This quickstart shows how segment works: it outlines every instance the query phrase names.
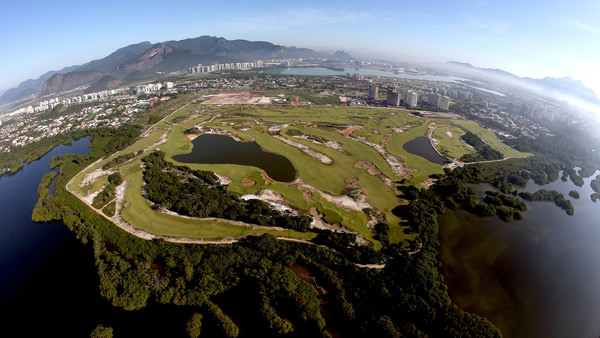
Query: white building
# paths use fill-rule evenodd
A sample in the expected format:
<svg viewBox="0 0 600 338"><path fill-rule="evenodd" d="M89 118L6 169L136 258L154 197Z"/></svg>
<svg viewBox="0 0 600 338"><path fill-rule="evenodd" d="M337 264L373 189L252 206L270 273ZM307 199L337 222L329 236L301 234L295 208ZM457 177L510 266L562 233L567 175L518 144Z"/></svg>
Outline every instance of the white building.
<svg viewBox="0 0 600 338"><path fill-rule="evenodd" d="M417 106L418 98L418 94L415 92L410 90L406 90L404 93L404 104L407 106L411 107L415 107Z"/></svg>

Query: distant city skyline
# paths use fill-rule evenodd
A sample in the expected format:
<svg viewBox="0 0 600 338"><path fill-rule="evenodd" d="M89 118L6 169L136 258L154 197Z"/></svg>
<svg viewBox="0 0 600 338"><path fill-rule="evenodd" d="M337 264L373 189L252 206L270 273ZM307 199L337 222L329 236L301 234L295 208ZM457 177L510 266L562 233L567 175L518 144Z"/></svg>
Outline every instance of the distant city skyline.
<svg viewBox="0 0 600 338"><path fill-rule="evenodd" d="M1 43L3 51L0 55L0 93L28 79L34 79L47 72L101 58L126 45L147 41L154 43L210 35L233 39L260 40L288 46L312 48L318 51L344 49L400 61L409 60L460 61L487 68L499 68L518 75L536 78L568 76L581 81L600 97L600 27L597 18L600 14L600 3L588 0L552 1L431 1L425 3L374 1L340 1L318 2L310 0L294 5L273 1L249 2L229 1L226 9L223 4L186 1L160 2L151 0L122 2L107 0L102 2L38 1L5 3L0 14Z"/></svg>

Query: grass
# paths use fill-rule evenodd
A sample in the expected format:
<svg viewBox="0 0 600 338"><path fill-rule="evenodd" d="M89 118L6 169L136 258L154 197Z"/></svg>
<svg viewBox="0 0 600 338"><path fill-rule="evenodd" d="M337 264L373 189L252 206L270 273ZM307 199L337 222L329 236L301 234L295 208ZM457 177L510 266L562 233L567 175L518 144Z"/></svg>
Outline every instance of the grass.
<svg viewBox="0 0 600 338"><path fill-rule="evenodd" d="M524 153L510 147L497 138L495 134L489 130L482 127L474 121L458 120L453 120L452 123L474 133L484 140L485 142L493 148L503 153L504 157L526 157L534 155L530 153Z"/></svg>
<svg viewBox="0 0 600 338"><path fill-rule="evenodd" d="M413 177L410 181L414 183L418 183L427 179L429 175L436 173L444 173L441 165L433 163L420 156L409 153L403 149L403 145L407 142L419 136L425 136L427 132L428 120L424 120L419 126L410 129L400 134L396 134L388 139L389 143L387 144L386 148L390 153L403 159L406 166L409 169L418 171L410 172Z"/></svg>
<svg viewBox="0 0 600 338"><path fill-rule="evenodd" d="M441 142L439 144L437 147L440 152L444 155L450 158L460 158L465 155L470 153L474 153L476 151L471 147L462 142L460 138L465 132L463 129L457 126L449 125L445 126L441 126L435 129L433 133L433 138ZM447 133L450 133L450 137Z"/></svg>
<svg viewBox="0 0 600 338"><path fill-rule="evenodd" d="M128 205L121 210L122 217L133 227L159 236L187 238L194 239L215 239L225 237L237 237L255 233L269 233L277 236L304 239L310 239L316 235L313 233L303 233L290 230L282 231L256 230L243 226L238 226L227 223L211 220L205 220L191 219L164 214L152 208L148 202L141 194L142 186L143 182L142 177L142 170L135 162L124 171L125 175L125 179L129 182L129 186L125 193L125 199Z"/></svg>
<svg viewBox="0 0 600 338"><path fill-rule="evenodd" d="M100 161L87 171L93 171L120 154L135 152L148 148L159 140L168 129L167 143L156 146L166 153L166 159L177 165L185 165L196 170L209 170L228 177L232 180L227 190L241 194L257 194L263 189L269 189L283 196L287 204L297 210L306 212L314 206L325 215L325 220L331 223L340 223L350 230L363 234L377 249L381 247L380 243L373 239L373 233L366 226L369 218L363 211L348 211L337 206L316 193L312 195L313 201L307 201L297 186L288 183L274 181L267 185L261 175L262 169L250 166L223 164L193 164L174 161L173 156L190 152L193 147L183 132L189 127L208 120L217 114L222 115L205 126L231 131L244 140L253 140L265 150L284 156L290 160L302 181L332 195L342 195L348 179L355 179L371 204L385 215L390 228L390 242L395 243L414 237L404 233L403 221L391 212L399 203L395 189L387 186L380 178L353 166L359 161L371 162L386 176L394 181L398 180L389 165L379 153L369 146L339 134L334 127L315 126L324 124L345 126L360 125L365 127L354 132L352 136L363 136L372 142L379 143L395 128L404 128L404 132L388 138L387 151L403 159L407 168L417 169L409 183L416 184L426 179L430 174L443 172L441 165L432 163L421 157L405 152L402 146L407 142L417 137L426 135L429 120L420 119L399 110L384 109L324 107L254 108L235 106L221 107L191 104L155 125L148 135L122 151ZM254 230L250 228L212 220L191 219L164 214L154 210L141 194L142 180L141 158L143 154L131 162L117 166L116 170L120 169L129 183L125 196L128 205L121 212L122 217L135 228L160 236L199 239L212 239L243 236L252 233L270 233L277 236L305 239L313 238L316 234L288 231ZM440 141L439 150L457 158L470 151L458 138L466 130L473 131L493 147L502 151L507 156L519 157L528 155L507 147L492 133L473 122L440 120L435 122L445 125L437 128L433 136ZM296 148L280 141L267 133L269 125L256 125L256 120L269 124L290 124L279 134L330 157L333 161L333 165L325 165ZM344 153L306 140L290 137L285 132L289 129L294 129L341 143ZM85 195L99 190L106 181L106 177L83 188L78 187L83 175L78 175L70 187ZM248 187L241 184L244 177L256 181L255 185ZM237 131L240 126L251 127L248 131ZM453 137L447 136L446 131L452 132ZM201 114L191 120L192 114Z"/></svg>

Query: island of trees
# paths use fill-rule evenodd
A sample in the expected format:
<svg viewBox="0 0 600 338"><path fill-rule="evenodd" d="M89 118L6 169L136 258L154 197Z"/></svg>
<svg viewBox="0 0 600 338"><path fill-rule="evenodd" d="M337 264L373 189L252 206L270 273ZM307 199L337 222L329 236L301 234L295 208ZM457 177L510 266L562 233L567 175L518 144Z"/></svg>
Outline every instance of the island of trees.
<svg viewBox="0 0 600 338"><path fill-rule="evenodd" d="M533 194L519 193L516 189L531 179L540 184L558 179L561 169L574 183L600 166L599 158L571 148L568 143L542 138L531 140L520 138L510 141L514 147L537 154L532 158L471 165L431 176L439 181L428 190L405 184L396 185L404 202L393 211L404 220L412 239L390 244L390 226L383 221L375 226L375 238L383 245L380 250L358 245L354 234L322 232L310 244L280 241L269 235L250 236L233 245L184 245L161 240L147 241L122 231L66 190L66 184L75 174L98 159L123 149L139 136L141 127L125 126L118 129L101 128L89 132L94 151L84 155L67 154L53 158L51 166L60 168L55 195L45 193L53 174L46 175L40 184L40 200L34 212L36 220L60 219L84 243L91 243L98 271L101 294L115 306L134 311L153 303L169 304L188 307L194 314L183 324L189 337L208 336L238 337L241 328L263 336L329 337L336 333L346 337L501 337L500 332L485 318L463 311L451 301L439 269L437 217L447 209L462 209L485 216L497 215L506 221L522 218L527 205L520 199L552 201L568 212L573 206L560 194L541 190ZM220 185L212 172L193 170L167 162L161 152L153 152L144 158L144 178L149 199L159 207L194 217L218 217L264 225L306 230L308 218L275 211L262 201L243 201ZM477 138L470 135L462 139L478 150L477 159L491 160L499 157ZM102 206L121 182L121 176L116 173L111 176L97 205ZM229 304L223 299L249 294L248 311L236 316L236 305ZM326 293L320 294L317 289L293 271L295 264L306 268ZM499 190L487 192L481 201L467 183L491 183ZM364 268L358 264L384 264L384 269ZM106 327L96 327L95 335L110 334ZM123 155L106 167L128 160L130 155ZM591 183L597 195L598 178Z"/></svg>

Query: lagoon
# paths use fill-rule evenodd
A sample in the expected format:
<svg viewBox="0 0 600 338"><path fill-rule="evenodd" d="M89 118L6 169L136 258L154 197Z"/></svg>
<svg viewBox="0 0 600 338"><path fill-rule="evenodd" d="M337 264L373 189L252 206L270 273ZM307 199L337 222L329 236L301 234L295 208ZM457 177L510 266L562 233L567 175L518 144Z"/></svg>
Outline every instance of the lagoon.
<svg viewBox="0 0 600 338"><path fill-rule="evenodd" d="M296 177L296 172L291 162L283 156L265 151L257 144L253 142L238 142L231 138L226 136L209 134L204 134L199 136L192 141L193 146L192 153L177 155L172 158L181 163L224 164L233 164L254 166L264 170L269 177L277 181L286 182L292 182Z"/></svg>
<svg viewBox="0 0 600 338"><path fill-rule="evenodd" d="M548 185L539 186L531 182L521 191L556 190L564 194L575 206L575 216L570 216L550 202L527 202L528 210L524 212L524 220L505 223L497 217L481 217L462 211L448 211L439 217L440 235L440 255L444 277L452 299L464 309L487 317L503 331L504 337L597 337L600 333L600 293L597 288L600 283L600 203L592 203L590 182L596 174L586 179L583 187L577 187L571 182L556 181ZM571 190L576 190L581 194L581 199L572 199L566 194ZM480 190L491 190L487 185Z"/></svg>

